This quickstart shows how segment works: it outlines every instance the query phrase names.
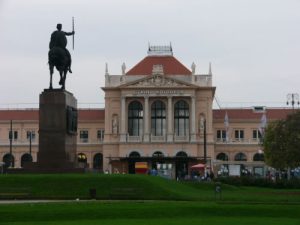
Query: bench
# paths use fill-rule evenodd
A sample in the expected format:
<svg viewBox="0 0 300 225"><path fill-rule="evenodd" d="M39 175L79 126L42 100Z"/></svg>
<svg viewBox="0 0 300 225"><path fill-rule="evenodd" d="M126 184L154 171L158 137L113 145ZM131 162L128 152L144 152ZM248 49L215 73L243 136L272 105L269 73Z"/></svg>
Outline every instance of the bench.
<svg viewBox="0 0 300 225"><path fill-rule="evenodd" d="M28 198L30 195L31 194L29 190L25 188L12 188L8 189L6 188L4 189L0 189L0 199L28 199Z"/></svg>

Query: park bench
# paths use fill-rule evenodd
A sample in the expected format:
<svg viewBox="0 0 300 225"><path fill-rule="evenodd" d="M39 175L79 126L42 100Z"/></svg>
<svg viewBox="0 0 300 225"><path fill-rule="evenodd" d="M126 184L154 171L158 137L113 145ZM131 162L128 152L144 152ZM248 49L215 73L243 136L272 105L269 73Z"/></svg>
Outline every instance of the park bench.
<svg viewBox="0 0 300 225"><path fill-rule="evenodd" d="M4 190L0 189L0 199L28 199L31 194L29 190L25 189L6 189Z"/></svg>

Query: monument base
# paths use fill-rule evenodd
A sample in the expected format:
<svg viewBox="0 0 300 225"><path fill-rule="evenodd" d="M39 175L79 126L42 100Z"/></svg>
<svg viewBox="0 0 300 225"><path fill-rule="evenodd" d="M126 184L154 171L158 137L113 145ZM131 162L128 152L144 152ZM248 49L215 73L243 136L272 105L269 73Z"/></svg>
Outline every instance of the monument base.
<svg viewBox="0 0 300 225"><path fill-rule="evenodd" d="M39 149L37 157L37 162L24 164L24 171L38 173L55 173L78 172L83 172L84 168L78 168L77 161L76 147L77 145L77 101L73 95L73 94L67 91L59 89L46 89L40 94L39 117Z"/></svg>

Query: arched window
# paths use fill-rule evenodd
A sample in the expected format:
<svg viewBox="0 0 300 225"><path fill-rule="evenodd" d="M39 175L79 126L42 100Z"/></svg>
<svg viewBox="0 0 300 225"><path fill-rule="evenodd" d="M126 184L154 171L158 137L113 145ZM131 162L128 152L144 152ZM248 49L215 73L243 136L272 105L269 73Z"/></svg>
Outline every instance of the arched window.
<svg viewBox="0 0 300 225"><path fill-rule="evenodd" d="M175 134L178 136L187 136L189 133L189 107L187 103L185 101L181 100L175 104L174 117L174 122Z"/></svg>
<svg viewBox="0 0 300 225"><path fill-rule="evenodd" d="M143 108L141 103L137 101L134 101L130 103L128 107L128 132L130 136L138 136L142 135L143 127Z"/></svg>
<svg viewBox="0 0 300 225"><path fill-rule="evenodd" d="M10 167L14 167L14 163L15 159L14 161L14 156L9 153L7 155L6 153L3 157L3 160L2 160L4 163L4 167L6 168Z"/></svg>
<svg viewBox="0 0 300 225"><path fill-rule="evenodd" d="M237 155L236 153L234 160L237 161L247 161L246 155L243 153L238 153Z"/></svg>
<svg viewBox="0 0 300 225"><path fill-rule="evenodd" d="M264 161L264 154L260 153L262 154L258 153L256 153L253 157L253 161Z"/></svg>
<svg viewBox="0 0 300 225"><path fill-rule="evenodd" d="M27 153L26 153L22 155L21 160L21 167L24 167L24 163L28 162L32 162L32 160L33 160L31 155Z"/></svg>
<svg viewBox="0 0 300 225"><path fill-rule="evenodd" d="M131 158L139 158L140 156L140 154L138 152L134 151L130 153L129 156Z"/></svg>
<svg viewBox="0 0 300 225"><path fill-rule="evenodd" d="M103 155L100 153L98 153L94 155L93 162L93 168L96 169L103 170Z"/></svg>
<svg viewBox="0 0 300 225"><path fill-rule="evenodd" d="M176 156L177 157L187 157L188 156L186 152L182 151L181 151L177 153Z"/></svg>
<svg viewBox="0 0 300 225"><path fill-rule="evenodd" d="M157 136L161 136L165 135L166 131L166 115L165 104L161 101L156 101L152 104L151 109L151 131L152 135Z"/></svg>
<svg viewBox="0 0 300 225"><path fill-rule="evenodd" d="M226 161L228 161L228 155L224 153L219 153L216 157L217 160Z"/></svg>
<svg viewBox="0 0 300 225"><path fill-rule="evenodd" d="M159 151L155 151L157 152L154 152L152 156L155 157L164 157L164 154L161 152Z"/></svg>

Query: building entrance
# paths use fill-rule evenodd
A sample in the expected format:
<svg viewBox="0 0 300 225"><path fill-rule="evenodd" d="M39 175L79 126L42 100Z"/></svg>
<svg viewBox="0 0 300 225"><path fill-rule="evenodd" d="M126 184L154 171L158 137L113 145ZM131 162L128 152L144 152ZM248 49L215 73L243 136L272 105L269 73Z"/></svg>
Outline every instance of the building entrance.
<svg viewBox="0 0 300 225"><path fill-rule="evenodd" d="M187 174L188 176L188 157L186 153L182 151L176 154L175 174L176 179L184 179Z"/></svg>

